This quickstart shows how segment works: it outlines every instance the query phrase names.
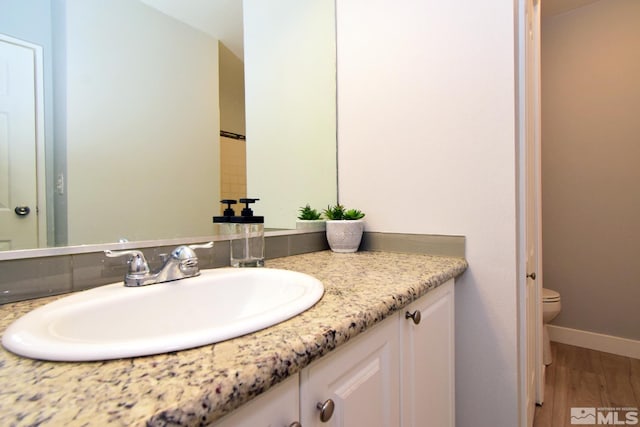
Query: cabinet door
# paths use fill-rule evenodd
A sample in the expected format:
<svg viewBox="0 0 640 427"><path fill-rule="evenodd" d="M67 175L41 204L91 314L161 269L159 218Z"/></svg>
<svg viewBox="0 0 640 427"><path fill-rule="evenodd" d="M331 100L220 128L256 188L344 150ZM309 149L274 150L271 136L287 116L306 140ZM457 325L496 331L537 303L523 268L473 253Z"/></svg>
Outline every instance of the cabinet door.
<svg viewBox="0 0 640 427"><path fill-rule="evenodd" d="M455 367L454 340L454 289L452 279L408 306L401 312L402 380L401 390L402 412L401 419L403 427L443 427L455 425L454 371ZM421 315L420 321L417 325L412 318L407 318L405 313L414 314L417 310Z"/></svg>
<svg viewBox="0 0 640 427"><path fill-rule="evenodd" d="M212 424L211 427L286 427L291 425L295 422L299 421L299 379L297 374L290 377L281 383L247 403L231 413Z"/></svg>
<svg viewBox="0 0 640 427"><path fill-rule="evenodd" d="M333 353L312 364L301 372L301 422L304 427L320 426L343 427L365 426L370 427L397 427L399 418L399 344L397 324L397 317L393 316L338 349ZM317 403L321 404L331 399L335 406L334 413L328 421L322 423Z"/></svg>

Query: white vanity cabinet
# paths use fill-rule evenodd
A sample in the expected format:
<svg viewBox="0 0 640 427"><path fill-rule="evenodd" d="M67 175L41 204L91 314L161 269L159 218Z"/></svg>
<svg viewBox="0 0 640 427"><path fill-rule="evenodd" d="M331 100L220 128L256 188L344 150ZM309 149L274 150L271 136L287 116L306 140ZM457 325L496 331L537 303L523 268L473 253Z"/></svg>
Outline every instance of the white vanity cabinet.
<svg viewBox="0 0 640 427"><path fill-rule="evenodd" d="M451 427L455 426L454 365L454 280L445 283L329 354L311 364L295 375L213 424L216 427L326 427Z"/></svg>
<svg viewBox="0 0 640 427"><path fill-rule="evenodd" d="M401 332L400 337L402 350L401 363L401 427L453 427L455 423L455 399L454 390L455 378L454 327L454 287L452 279L408 306L401 313ZM416 312L420 312L420 320L417 324L411 316Z"/></svg>
<svg viewBox="0 0 640 427"><path fill-rule="evenodd" d="M312 364L301 372L300 382L301 422L304 427L324 426L335 427L365 426L370 427L397 427L399 417L399 379L398 375L399 353L399 339L397 331L397 323L391 319L387 319L358 337L333 353ZM333 402L334 408L332 416L330 407L321 410L322 405L330 406ZM321 420L324 414L326 421Z"/></svg>
<svg viewBox="0 0 640 427"><path fill-rule="evenodd" d="M299 404L299 377L296 373L266 392L260 395L224 417L213 423L210 427L293 427L299 426Z"/></svg>

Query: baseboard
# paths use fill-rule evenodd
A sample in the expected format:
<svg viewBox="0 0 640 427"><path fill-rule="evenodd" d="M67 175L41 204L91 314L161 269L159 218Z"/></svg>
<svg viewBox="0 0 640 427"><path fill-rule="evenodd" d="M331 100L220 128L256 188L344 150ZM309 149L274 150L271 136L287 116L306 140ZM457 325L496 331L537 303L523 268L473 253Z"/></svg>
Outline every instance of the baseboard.
<svg viewBox="0 0 640 427"><path fill-rule="evenodd" d="M633 358L640 359L640 341L602 334L552 325L548 325L548 329L550 340L561 343L619 355Z"/></svg>

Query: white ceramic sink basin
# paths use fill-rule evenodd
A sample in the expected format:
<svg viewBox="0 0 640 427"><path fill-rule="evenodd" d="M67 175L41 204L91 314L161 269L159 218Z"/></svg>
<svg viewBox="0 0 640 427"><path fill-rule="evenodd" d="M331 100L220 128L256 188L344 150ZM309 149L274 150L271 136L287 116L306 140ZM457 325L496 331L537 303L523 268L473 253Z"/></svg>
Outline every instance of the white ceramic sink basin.
<svg viewBox="0 0 640 427"><path fill-rule="evenodd" d="M221 341L259 330L290 318L308 309L322 297L324 289L320 281L308 275L296 272L265 268L238 269L233 267L202 271L198 277L134 288L125 286L121 283L107 285L71 295L31 311L10 325L1 339L4 347L17 354L38 359L65 361L79 361L100 360L149 355L191 348Z"/></svg>

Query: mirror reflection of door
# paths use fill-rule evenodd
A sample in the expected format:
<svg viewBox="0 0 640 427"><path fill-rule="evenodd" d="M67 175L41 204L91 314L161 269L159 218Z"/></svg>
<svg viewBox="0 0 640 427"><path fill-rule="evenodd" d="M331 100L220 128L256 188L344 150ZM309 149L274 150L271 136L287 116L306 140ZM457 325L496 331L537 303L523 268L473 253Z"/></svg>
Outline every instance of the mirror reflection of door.
<svg viewBox="0 0 640 427"><path fill-rule="evenodd" d="M38 247L37 177L36 162L37 157L36 134L36 61L33 48L22 45L20 41L0 35L0 250L19 249Z"/></svg>

